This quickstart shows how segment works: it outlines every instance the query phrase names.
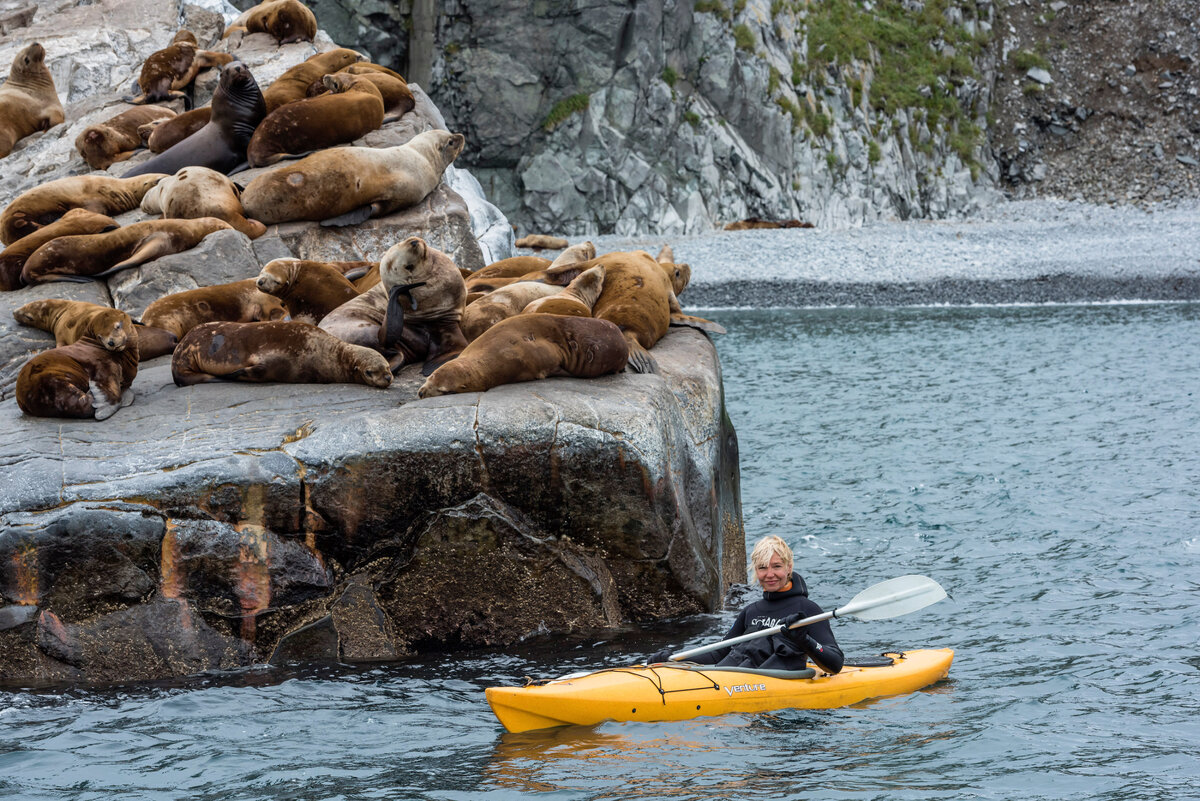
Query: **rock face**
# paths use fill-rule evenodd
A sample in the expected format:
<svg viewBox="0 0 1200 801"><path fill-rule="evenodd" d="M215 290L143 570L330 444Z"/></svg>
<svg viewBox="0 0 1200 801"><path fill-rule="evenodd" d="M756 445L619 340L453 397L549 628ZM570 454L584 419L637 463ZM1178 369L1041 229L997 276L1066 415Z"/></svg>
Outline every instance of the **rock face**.
<svg viewBox="0 0 1200 801"><path fill-rule="evenodd" d="M375 259L399 239L416 234L473 268L511 253L512 230L468 172L451 167L434 193L417 207L357 226L331 229L308 223L276 225L254 242L235 230L218 232L193 249L93 283L40 285L0 296L0 682L132 681L291 660L390 660L420 649L501 645L541 632L584 631L711 609L745 572L736 436L725 414L719 362L707 336L689 328L672 332L654 350L662 375L622 374L595 380L559 379L502 387L486 393L417 400L418 368L406 368L386 391L351 385L173 385L168 356L142 364L133 387L136 402L102 423L26 417L11 397L16 374L29 355L53 344L50 335L15 325L11 310L39 297L62 297L114 305L137 315L162 294L254 276L272 258ZM107 1L53 8L93 38L75 40L58 21L33 19L19 36L44 41L59 89L68 94L67 123L24 142L5 162L0 202L52 178L88 171L71 144L81 128L118 110L116 97L143 57L166 43L188 13L211 20L214 40L224 17L192 6ZM265 86L284 69L333 42L321 33L317 42L278 47L262 34L225 41ZM444 122L418 87L414 112L359 143L387 147ZM197 81L198 103L214 86L210 74ZM12 37L0 37L0 57L13 49ZM54 54L70 45L69 70ZM118 219L125 224L143 217L136 210Z"/></svg>

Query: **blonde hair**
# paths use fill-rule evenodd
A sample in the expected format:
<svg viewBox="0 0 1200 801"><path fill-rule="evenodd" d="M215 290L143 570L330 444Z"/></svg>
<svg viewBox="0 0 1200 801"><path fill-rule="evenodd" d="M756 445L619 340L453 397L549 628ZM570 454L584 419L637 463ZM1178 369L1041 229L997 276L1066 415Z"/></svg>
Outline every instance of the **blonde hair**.
<svg viewBox="0 0 1200 801"><path fill-rule="evenodd" d="M765 536L756 543L750 557L751 567L757 568L768 564L773 553L778 555L786 564L790 568L793 564L793 553L789 546L780 538L776 536Z"/></svg>

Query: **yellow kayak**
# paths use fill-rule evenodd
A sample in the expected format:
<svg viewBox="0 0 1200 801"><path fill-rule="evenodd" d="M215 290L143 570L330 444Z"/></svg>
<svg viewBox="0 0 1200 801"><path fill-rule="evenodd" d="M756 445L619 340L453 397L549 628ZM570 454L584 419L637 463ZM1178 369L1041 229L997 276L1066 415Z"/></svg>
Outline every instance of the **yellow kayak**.
<svg viewBox="0 0 1200 801"><path fill-rule="evenodd" d="M718 667L685 663L667 663L602 670L519 687L488 687L485 694L493 711L508 731L517 732L568 725L593 725L607 720L628 721L673 721L738 712L743 713L789 708L832 708L846 706L870 698L910 693L946 677L954 655L952 649L928 649L886 654L893 659L891 665L866 667L847 665L837 675L815 674L812 670L786 671Z"/></svg>

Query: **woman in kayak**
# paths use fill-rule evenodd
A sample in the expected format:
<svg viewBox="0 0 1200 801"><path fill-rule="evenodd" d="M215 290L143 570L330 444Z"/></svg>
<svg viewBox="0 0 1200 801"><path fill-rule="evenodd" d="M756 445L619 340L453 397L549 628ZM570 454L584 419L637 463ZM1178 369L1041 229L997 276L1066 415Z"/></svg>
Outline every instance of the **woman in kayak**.
<svg viewBox="0 0 1200 801"><path fill-rule="evenodd" d="M780 537L767 536L757 542L750 556L757 580L763 591L763 599L750 604L740 614L723 640L822 614L822 609L807 597L807 588L802 577L793 570L793 553ZM844 658L827 620L795 629L788 629L778 634L750 640L735 646L694 656L690 661L703 664L788 670L804 669L809 659L824 673L835 674L841 670ZM650 658L650 663L667 661L673 649L663 649Z"/></svg>

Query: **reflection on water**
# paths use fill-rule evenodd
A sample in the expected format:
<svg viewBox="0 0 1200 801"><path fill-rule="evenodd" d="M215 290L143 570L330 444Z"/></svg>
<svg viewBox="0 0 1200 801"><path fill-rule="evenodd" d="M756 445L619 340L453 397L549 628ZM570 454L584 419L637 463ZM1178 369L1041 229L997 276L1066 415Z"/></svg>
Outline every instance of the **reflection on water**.
<svg viewBox="0 0 1200 801"><path fill-rule="evenodd" d="M914 694L832 710L794 710L666 723L613 723L515 735L504 733L484 702L483 688L635 661L667 645L691 647L723 635L733 610L598 637L546 638L504 651L432 656L394 665L297 671L272 669L104 691L0 692L0 797L7 799L424 799L825 798L852 799L1187 799L1200 787L1200 402L1200 315L1193 305L1097 307L706 312L730 331L719 339L729 407L741 443L743 504L749 538L776 533L791 543L816 601L833 608L877 581L910 572L933 576L953 598L895 621L837 621L837 637L851 657L914 647L953 647L957 653L949 680ZM736 607L754 595L748 588L736 594Z"/></svg>

